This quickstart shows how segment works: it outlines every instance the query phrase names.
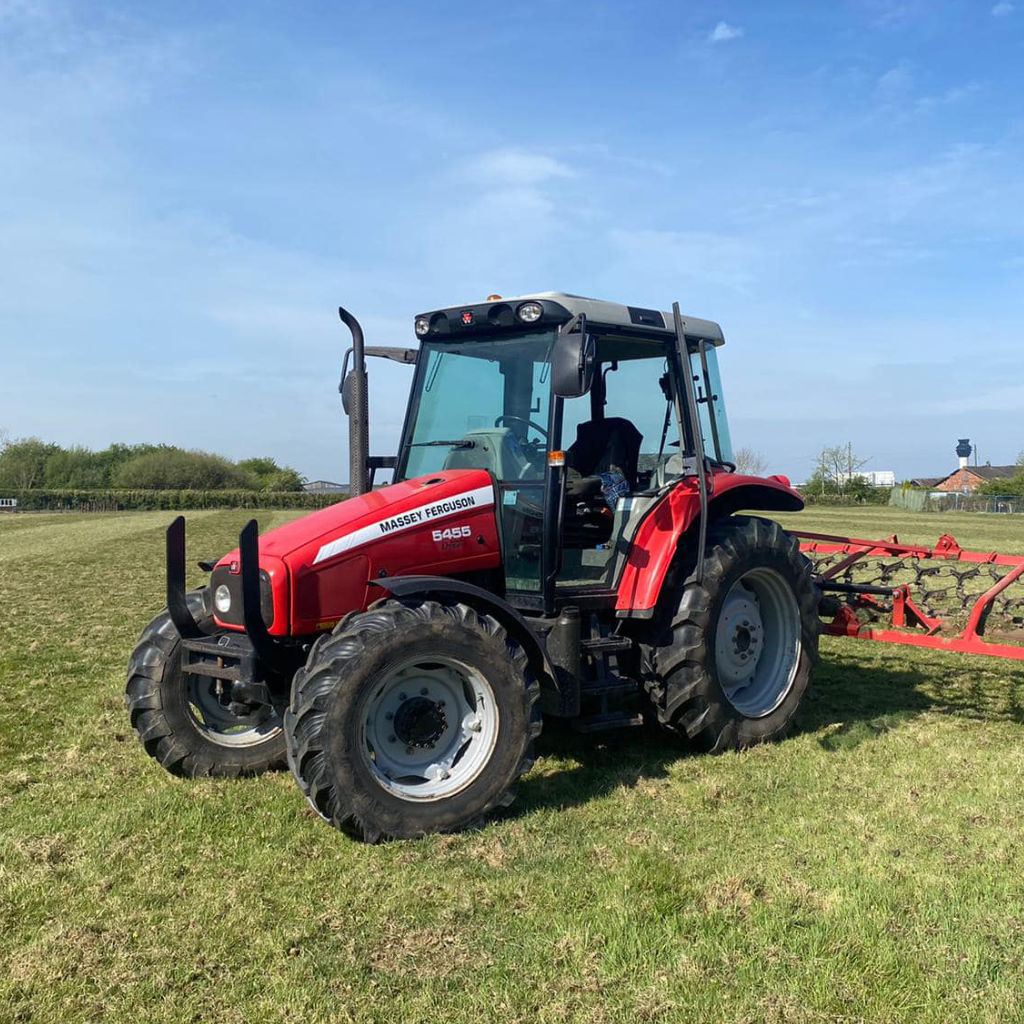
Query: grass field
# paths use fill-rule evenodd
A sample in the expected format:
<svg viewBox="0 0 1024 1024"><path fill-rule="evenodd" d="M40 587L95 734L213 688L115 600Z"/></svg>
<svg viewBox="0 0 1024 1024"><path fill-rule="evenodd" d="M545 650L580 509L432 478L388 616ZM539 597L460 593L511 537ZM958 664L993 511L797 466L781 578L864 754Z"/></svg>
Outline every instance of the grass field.
<svg viewBox="0 0 1024 1024"><path fill-rule="evenodd" d="M1021 664L826 638L820 669L793 736L782 744L714 758L688 755L663 738L638 732L596 743L550 733L512 811L477 833L372 847L353 844L314 818L287 773L239 781L182 781L149 761L128 727L121 696L127 656L140 629L161 606L164 513L0 517L0 1021L594 1021L1017 1021L1024 1017L1024 668ZM1024 553L1022 519L839 509L802 513L805 528L928 541L951 529L962 544ZM246 512L199 512L190 516L189 563L229 548ZM297 514L265 513L264 527Z"/></svg>

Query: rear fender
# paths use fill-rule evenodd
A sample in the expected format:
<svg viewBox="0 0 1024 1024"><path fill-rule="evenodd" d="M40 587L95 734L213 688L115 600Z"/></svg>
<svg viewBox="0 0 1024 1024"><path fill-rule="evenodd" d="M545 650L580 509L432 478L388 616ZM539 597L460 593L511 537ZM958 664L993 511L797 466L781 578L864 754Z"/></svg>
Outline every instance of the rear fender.
<svg viewBox="0 0 1024 1024"><path fill-rule="evenodd" d="M373 580L373 586L385 590L394 597L400 599L412 597L431 598L444 602L463 603L495 618L512 638L522 646L527 655L531 668L541 682L542 689L558 690L557 675L542 643L521 614L505 601L485 589L461 580L430 576L406 576Z"/></svg>
<svg viewBox="0 0 1024 1024"><path fill-rule="evenodd" d="M658 603L667 575L680 547L686 544L700 522L700 499L696 480L690 477L682 480L649 513L636 533L618 586L616 613L619 618L651 618ZM761 478L729 473L716 474L708 506L709 523L742 510L777 511L800 511L805 503L784 477Z"/></svg>

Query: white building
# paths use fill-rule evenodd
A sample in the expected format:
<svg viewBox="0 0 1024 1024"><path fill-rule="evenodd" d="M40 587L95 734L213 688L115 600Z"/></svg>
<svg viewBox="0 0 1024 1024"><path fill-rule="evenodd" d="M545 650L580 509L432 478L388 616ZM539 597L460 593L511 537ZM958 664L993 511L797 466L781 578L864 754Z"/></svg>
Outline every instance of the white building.
<svg viewBox="0 0 1024 1024"><path fill-rule="evenodd" d="M839 484L844 484L854 478L863 478L869 485L877 487L892 487L896 485L896 476L894 471L888 470L877 470L873 471L860 471L853 473L840 473L838 479Z"/></svg>

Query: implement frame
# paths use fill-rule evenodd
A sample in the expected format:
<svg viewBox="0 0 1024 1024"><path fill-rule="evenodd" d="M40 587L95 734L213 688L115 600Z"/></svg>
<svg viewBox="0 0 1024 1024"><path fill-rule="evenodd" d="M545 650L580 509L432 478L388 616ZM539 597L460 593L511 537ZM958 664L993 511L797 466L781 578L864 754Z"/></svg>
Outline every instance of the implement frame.
<svg viewBox="0 0 1024 1024"><path fill-rule="evenodd" d="M1019 640L1020 644L986 640L984 633L985 622L997 596L1024 576L1024 556L965 551L949 533L942 536L934 547L900 544L896 535L884 540L867 540L822 534L792 531L801 540L801 550L814 560L815 556L844 556L818 574L817 581L823 592L846 596L848 601L826 611L834 617L822 625L825 634L974 654L979 654L1024 661L1024 628L1008 635L996 634L1000 640ZM927 614L914 600L908 583L890 587L841 582L836 578L864 559L888 557L1006 566L1007 572L973 602L964 629L952 636L939 635L946 623L943 618ZM889 628L881 628L859 620L854 609L858 607L881 611L877 596L892 599Z"/></svg>

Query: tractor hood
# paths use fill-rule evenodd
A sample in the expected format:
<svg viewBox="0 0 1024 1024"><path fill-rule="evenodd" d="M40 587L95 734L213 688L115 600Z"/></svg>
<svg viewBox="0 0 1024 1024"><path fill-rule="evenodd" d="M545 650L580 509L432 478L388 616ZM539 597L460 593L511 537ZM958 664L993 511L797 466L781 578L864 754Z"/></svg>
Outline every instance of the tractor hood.
<svg viewBox="0 0 1024 1024"><path fill-rule="evenodd" d="M383 594L371 582L385 576L418 574L449 575L500 566L500 551L495 514L495 493L492 479L485 470L448 470L398 483L341 502L266 532L259 539L261 573L269 579L273 601L273 620L269 631L275 635L301 635L329 628L345 614L364 608ZM239 565L238 549L225 555L214 569L215 581ZM221 625L238 628L239 623L217 618Z"/></svg>

